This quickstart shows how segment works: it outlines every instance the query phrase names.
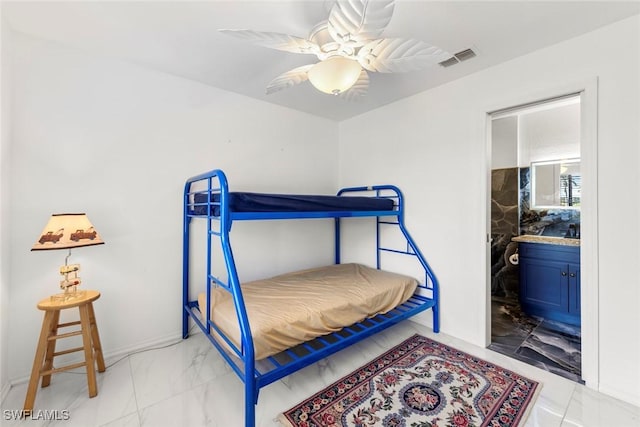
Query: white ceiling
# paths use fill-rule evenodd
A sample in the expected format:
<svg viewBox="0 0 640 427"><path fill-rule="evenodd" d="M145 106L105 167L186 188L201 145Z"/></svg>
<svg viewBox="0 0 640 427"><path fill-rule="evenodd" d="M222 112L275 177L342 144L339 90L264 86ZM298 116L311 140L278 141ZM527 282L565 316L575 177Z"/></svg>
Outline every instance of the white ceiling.
<svg viewBox="0 0 640 427"><path fill-rule="evenodd" d="M219 33L217 29L248 29L286 33L306 37L313 26L328 16L331 0L301 1L187 1L90 2L2 2L2 17L13 30L103 55L120 59L258 99L335 120L343 120L516 57L579 35L640 12L640 1L594 1L421 1L397 0L394 15L383 36L420 39L452 53L472 47L479 56L449 68L436 66L420 71L402 74L371 74L369 93L362 102L350 102L318 92L307 82L270 95L265 95L265 87L275 76L295 67L315 62L315 57L278 51L249 44ZM610 46L623 54L625 46Z"/></svg>

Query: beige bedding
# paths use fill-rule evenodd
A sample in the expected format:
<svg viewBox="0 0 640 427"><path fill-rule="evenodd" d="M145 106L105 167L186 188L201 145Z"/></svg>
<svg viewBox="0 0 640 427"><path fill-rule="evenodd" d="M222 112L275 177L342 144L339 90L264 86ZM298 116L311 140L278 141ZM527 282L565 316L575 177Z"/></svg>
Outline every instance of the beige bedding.
<svg viewBox="0 0 640 427"><path fill-rule="evenodd" d="M381 313L385 313L409 299L417 287L417 281L411 277L375 269L358 264L340 264L294 272L267 279L244 283L242 288L254 342L255 359L259 360L306 341L335 331ZM218 288L211 291L211 318L239 348L240 344L238 321L230 292ZM201 293L197 298L203 315L206 309L206 293Z"/></svg>

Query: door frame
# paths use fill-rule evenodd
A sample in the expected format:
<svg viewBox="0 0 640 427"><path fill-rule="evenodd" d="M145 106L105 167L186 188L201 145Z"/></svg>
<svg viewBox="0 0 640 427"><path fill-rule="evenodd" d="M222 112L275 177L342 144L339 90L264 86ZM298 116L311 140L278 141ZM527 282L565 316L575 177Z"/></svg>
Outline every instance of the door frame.
<svg viewBox="0 0 640 427"><path fill-rule="evenodd" d="M524 93L511 95L499 102L485 108L486 137L485 166L486 207L485 216L486 220L485 273L486 290L485 307L485 347L491 343L491 246L490 238L491 232L491 121L496 114L516 110L535 104L579 93L581 104L581 140L580 144L582 180L581 221L581 266L580 270L581 282L581 351L582 377L587 387L598 390L599 386L599 304L598 181L598 78L594 77L589 79L538 90L533 93Z"/></svg>

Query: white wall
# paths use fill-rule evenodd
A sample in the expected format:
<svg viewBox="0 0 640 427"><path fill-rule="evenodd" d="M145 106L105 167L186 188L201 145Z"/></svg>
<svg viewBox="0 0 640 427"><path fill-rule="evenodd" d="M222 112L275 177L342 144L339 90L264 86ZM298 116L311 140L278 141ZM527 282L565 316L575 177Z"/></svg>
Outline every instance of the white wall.
<svg viewBox="0 0 640 427"><path fill-rule="evenodd" d="M182 189L186 178L214 168L225 169L232 190L285 192L306 191L331 194L336 192L338 127L336 123L128 64L15 34L14 79L13 137L9 159L3 159L3 184L6 174L12 178L12 191L7 202L11 235L9 331L9 374L11 380L25 379L30 369L43 314L35 308L37 301L58 291L58 269L66 253L62 251L29 252L33 243L52 212L86 212L107 244L73 250L71 261L81 263L82 287L103 292L95 307L105 356L178 338L181 330ZM328 222L299 221L288 226L283 222L236 224L232 232L241 276L246 279L332 261L332 224ZM2 284L7 279L3 265Z"/></svg>
<svg viewBox="0 0 640 427"><path fill-rule="evenodd" d="M10 33L5 25L0 27L0 51L1 55L0 64L0 175L0 402L10 388L9 378L8 351L9 331L8 327L9 313L10 256L9 233L9 208L10 203L9 194L10 183L9 162L10 125L11 97L11 84L10 75L11 71L9 49Z"/></svg>
<svg viewBox="0 0 640 427"><path fill-rule="evenodd" d="M640 274L638 269L640 232L640 201L636 190L640 182L637 164L639 158L640 124L640 17L636 16L585 35L530 54L340 123L340 185L349 185L358 182L393 182L404 190L407 202L407 224L440 279L442 300L441 320L442 331L479 345L484 345L487 283L486 233L487 195L486 112L539 100L554 90L598 77L598 164L599 272L600 310L599 390L640 406ZM625 46L623 56L614 46Z"/></svg>
<svg viewBox="0 0 640 427"><path fill-rule="evenodd" d="M580 103L571 104L520 115L518 123L518 134L520 167L529 167L531 162L578 158L580 157L580 116L581 112Z"/></svg>
<svg viewBox="0 0 640 427"><path fill-rule="evenodd" d="M557 101L539 106L513 111L512 115L502 116L493 120L491 124L492 139L491 164L492 169L515 167L529 167L531 162L577 158L580 158L580 128L581 122L580 118L581 110L578 96L569 100Z"/></svg>
<svg viewBox="0 0 640 427"><path fill-rule="evenodd" d="M518 116L510 116L493 120L491 126L492 138L492 152L491 169L513 168L518 166Z"/></svg>

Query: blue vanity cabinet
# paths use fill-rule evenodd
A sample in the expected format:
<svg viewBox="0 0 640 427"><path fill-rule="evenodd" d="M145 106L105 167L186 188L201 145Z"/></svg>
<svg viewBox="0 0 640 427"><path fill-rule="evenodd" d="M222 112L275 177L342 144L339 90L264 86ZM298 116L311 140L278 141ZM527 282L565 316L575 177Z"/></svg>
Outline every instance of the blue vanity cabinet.
<svg viewBox="0 0 640 427"><path fill-rule="evenodd" d="M519 242L520 286L520 301L523 311L528 314L580 326L580 246L569 246L552 244Z"/></svg>

